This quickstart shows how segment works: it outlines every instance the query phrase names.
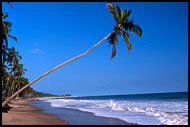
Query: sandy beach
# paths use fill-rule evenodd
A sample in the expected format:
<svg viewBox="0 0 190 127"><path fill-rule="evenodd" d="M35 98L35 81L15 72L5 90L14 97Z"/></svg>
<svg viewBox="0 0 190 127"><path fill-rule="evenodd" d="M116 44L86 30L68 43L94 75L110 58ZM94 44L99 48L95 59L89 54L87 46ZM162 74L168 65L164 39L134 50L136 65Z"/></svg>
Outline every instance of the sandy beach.
<svg viewBox="0 0 190 127"><path fill-rule="evenodd" d="M107 125L111 124L116 125L130 125L133 123L129 123L119 120L120 119L102 117L93 115L93 113L78 111L80 110L64 109L54 108L49 106L49 104L42 102L37 100L37 98L29 98L31 99L12 100L10 101L9 106L13 107L7 112L9 113L2 113L2 125ZM60 114L60 112L65 112Z"/></svg>
<svg viewBox="0 0 190 127"><path fill-rule="evenodd" d="M8 112L9 113L2 113L2 125L66 125L66 122L58 117L56 116L45 113L42 113L42 109L32 106L26 104L31 104L33 99L23 99L21 100L15 101L11 100L9 105L12 107Z"/></svg>

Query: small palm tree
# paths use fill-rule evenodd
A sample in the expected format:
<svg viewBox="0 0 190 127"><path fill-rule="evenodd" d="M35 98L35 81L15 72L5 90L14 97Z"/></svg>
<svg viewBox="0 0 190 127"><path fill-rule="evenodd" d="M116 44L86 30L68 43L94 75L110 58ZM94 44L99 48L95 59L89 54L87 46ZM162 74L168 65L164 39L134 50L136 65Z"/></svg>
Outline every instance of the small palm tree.
<svg viewBox="0 0 190 127"><path fill-rule="evenodd" d="M28 70L23 68L23 64L18 64L16 74L15 72L15 77L17 77L17 81L16 85L13 84L14 87L12 88L14 88L12 92L12 94L17 91L14 90L19 90L21 81L22 81L22 77L25 73L25 72Z"/></svg>
<svg viewBox="0 0 190 127"><path fill-rule="evenodd" d="M106 6L109 10L113 16L116 21L116 25L114 27L113 31L110 33L100 41L85 52L57 66L53 68L49 71L38 77L34 80L20 89L10 97L5 100L2 104L2 108L6 103L13 98L18 94L37 81L48 74L62 66L80 57L85 55L91 50L100 44L105 40L108 39L109 43L113 45L112 52L112 58L115 56L116 52L116 45L118 42L118 34L123 36L126 43L129 51L131 50L131 45L128 38L129 38L129 36L127 32L126 32L128 29L135 33L139 36L143 35L142 34L142 30L138 25L134 25L132 20L129 19L129 17L131 13L131 11L127 11L127 9L123 12L121 8L118 5L117 8L117 13L112 3L109 2ZM124 28L124 30L121 29ZM122 30L122 34L121 32Z"/></svg>
<svg viewBox="0 0 190 127"><path fill-rule="evenodd" d="M14 47L10 48L7 50L9 51L8 54L7 63L10 63L8 64L13 66L12 67L8 69L12 69L11 70L9 74L10 76L14 70L15 70L18 65L20 59L22 59L22 57L20 56L18 51L17 50L16 52ZM6 85L4 86L7 87L10 77L9 75Z"/></svg>
<svg viewBox="0 0 190 127"><path fill-rule="evenodd" d="M1 41L2 45L3 48L3 46L5 41L5 49L8 49L8 41L7 36L13 39L17 42L19 40L14 36L10 35L9 32L13 29L10 29L12 25L12 23L8 21L5 20L6 17L8 17L8 13L6 12L7 13L2 13L2 31L3 29L1 37L2 36L1 40L2 39Z"/></svg>

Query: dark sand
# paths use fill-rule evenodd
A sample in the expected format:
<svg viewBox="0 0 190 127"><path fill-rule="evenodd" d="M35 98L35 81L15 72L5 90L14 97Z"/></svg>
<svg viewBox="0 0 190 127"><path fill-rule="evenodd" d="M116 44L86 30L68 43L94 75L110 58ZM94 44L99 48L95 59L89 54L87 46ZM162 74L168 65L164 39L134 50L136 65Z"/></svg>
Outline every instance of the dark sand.
<svg viewBox="0 0 190 127"><path fill-rule="evenodd" d="M2 113L2 125L65 125L66 123L65 121L54 115L51 115L46 113L42 113L42 109L33 106L27 105L32 103L32 99L21 99L23 100L13 101L9 101L12 103L8 104L12 107L8 113Z"/></svg>

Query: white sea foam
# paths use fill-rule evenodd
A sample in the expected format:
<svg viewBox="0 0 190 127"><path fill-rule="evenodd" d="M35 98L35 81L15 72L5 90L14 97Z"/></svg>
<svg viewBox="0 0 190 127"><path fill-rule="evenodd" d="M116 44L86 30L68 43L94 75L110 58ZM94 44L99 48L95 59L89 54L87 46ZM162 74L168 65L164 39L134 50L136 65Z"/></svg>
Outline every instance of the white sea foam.
<svg viewBox="0 0 190 127"><path fill-rule="evenodd" d="M187 125L188 123L188 102L186 101L173 102L171 101L141 101L111 100L88 100L68 99L64 99L42 98L38 100L44 101L50 103L52 107L61 107L74 109L78 109L78 110L91 112L98 116L111 117L118 118L124 120L128 122L146 125L159 125L163 124L170 125Z"/></svg>

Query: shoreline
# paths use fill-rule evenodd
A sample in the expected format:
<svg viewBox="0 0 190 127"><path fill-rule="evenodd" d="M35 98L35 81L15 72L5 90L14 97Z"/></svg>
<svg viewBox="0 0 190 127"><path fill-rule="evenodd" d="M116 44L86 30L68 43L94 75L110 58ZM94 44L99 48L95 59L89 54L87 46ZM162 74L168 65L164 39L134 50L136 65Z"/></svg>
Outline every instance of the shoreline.
<svg viewBox="0 0 190 127"><path fill-rule="evenodd" d="M33 104L32 100L36 100L36 98L28 98L30 99L12 100L11 100L9 104L12 108L6 113L2 112L2 125L66 125L67 123L67 122L59 118L58 116L46 113L42 113L43 109L39 108L38 107L29 105L29 104Z"/></svg>
<svg viewBox="0 0 190 127"><path fill-rule="evenodd" d="M90 112L88 112L72 109L60 108L54 108L50 106L45 102L41 102L37 100L40 98L53 98L51 97L37 97L33 98L24 99L16 100L11 100L9 104L12 108L7 112L9 113L3 113L2 111L2 125L139 125L135 123L129 123L125 121L121 120L117 118L107 117L97 116ZM63 113L60 112L65 112Z"/></svg>
<svg viewBox="0 0 190 127"><path fill-rule="evenodd" d="M125 121L118 118L111 117L99 116L98 116L91 112L78 110L79 109L75 109L60 107L54 107L50 106L50 103L41 101L37 99L33 101L37 103L31 104L33 105L40 108L43 107L44 110L42 111L46 113L55 115L64 120L67 122L67 125L139 125L135 123L130 123Z"/></svg>

